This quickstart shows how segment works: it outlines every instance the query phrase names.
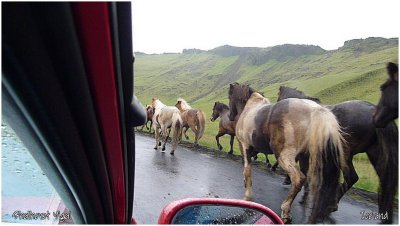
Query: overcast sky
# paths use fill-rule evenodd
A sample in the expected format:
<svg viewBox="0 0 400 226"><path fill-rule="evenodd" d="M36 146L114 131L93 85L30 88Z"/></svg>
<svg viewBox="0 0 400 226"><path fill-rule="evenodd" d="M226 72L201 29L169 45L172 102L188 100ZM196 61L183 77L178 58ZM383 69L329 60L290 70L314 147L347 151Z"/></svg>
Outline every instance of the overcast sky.
<svg viewBox="0 0 400 226"><path fill-rule="evenodd" d="M266 47L283 44L314 44L328 50L336 49L343 45L344 41L357 38L378 37L399 37L400 18L399 13L400 0L247 0L132 0L133 33L134 51L149 53L180 52L186 48L195 48L208 50L225 44L244 47Z"/></svg>

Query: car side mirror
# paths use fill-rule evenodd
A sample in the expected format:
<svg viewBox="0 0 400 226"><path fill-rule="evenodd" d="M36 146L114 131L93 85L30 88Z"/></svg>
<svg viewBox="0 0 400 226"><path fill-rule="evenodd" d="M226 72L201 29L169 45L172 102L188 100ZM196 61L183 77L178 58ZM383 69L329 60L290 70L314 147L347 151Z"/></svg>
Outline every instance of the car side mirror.
<svg viewBox="0 0 400 226"><path fill-rule="evenodd" d="M158 220L158 224L283 224L283 223L278 215L268 208L262 205L257 203L234 199L201 198L199 199L189 199L179 200L171 203L164 208Z"/></svg>

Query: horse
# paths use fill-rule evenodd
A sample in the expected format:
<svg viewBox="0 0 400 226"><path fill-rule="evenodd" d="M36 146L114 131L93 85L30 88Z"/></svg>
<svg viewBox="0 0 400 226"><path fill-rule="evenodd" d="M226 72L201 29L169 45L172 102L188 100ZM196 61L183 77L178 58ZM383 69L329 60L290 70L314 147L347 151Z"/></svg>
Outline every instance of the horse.
<svg viewBox="0 0 400 226"><path fill-rule="evenodd" d="M170 153L173 156L178 143L181 140L183 123L179 109L174 106L167 106L160 101L160 100L156 98L152 98L152 102L150 106L154 108L153 122L153 126L155 133L156 144L154 148L157 150L161 144L160 138L162 135L165 140L162 148L162 152L166 151L165 150L165 146L169 137L171 129L173 133L172 144L172 149Z"/></svg>
<svg viewBox="0 0 400 226"><path fill-rule="evenodd" d="M145 126L149 131L150 133L151 131L152 125L153 123L152 118L153 120L154 110L151 105L146 105L146 107L147 119L146 123L141 127L142 132ZM150 122L150 127L148 127L148 122Z"/></svg>
<svg viewBox="0 0 400 226"><path fill-rule="evenodd" d="M375 126L379 128L383 128L390 122L398 118L398 86L399 88L398 81L398 65L394 63L390 62L386 66L388 75L389 75L387 81L380 86L381 92L381 96L378 104L377 109L373 117Z"/></svg>
<svg viewBox="0 0 400 226"><path fill-rule="evenodd" d="M398 170L398 130L396 125L392 120L386 127L381 129L375 128L372 117L376 109L375 105L365 101L352 100L334 105L326 105L325 107L330 110L336 117L340 125L343 129L343 135L348 143L344 149L347 164L349 167L344 175L344 182L341 186L339 192L337 203L341 198L358 180L358 176L354 168L352 160L354 155L365 152L374 168L380 180L381 189L378 196L380 213L384 213L388 212L388 219L383 220L382 223L392 223L392 213L394 197L397 190ZM309 99L320 103L318 98L310 97L298 90L292 88L281 86L278 95L278 102L288 98L292 98ZM304 201L308 193L306 184L303 200Z"/></svg>
<svg viewBox="0 0 400 226"><path fill-rule="evenodd" d="M327 207L335 203L340 171L346 171L347 167L345 162L343 148L345 141L341 134L341 129L334 115L327 109L310 100L294 99L287 99L274 104L253 89L248 85L241 85L237 83L232 83L229 89L229 105L231 110L229 117L231 121L239 116L236 126L236 134L243 160L245 183L245 200L251 200L252 194L251 168L249 154L251 150L262 150L269 147L273 152L283 170L288 173L292 182L288 195L281 205L281 218L286 223L291 222L290 210L294 199L302 187L307 178L310 184L313 196L313 204L308 223L315 223L319 218L323 218L328 214ZM308 155L309 165L307 177L299 170L295 160L304 155Z"/></svg>
<svg viewBox="0 0 400 226"><path fill-rule="evenodd" d="M235 134L236 121L230 121L228 116L230 112L228 106L223 103L219 102L215 102L212 111L212 115L210 119L213 122L220 117L221 118L219 124L219 129L218 133L215 138L216 138L217 146L221 152L223 148L219 141L220 137L226 134L230 135L230 151L227 153L231 155L233 154L233 146ZM273 154L270 150L268 153L264 153L266 156L266 161L267 167L274 171L276 170L278 163L277 161L273 166L272 166L269 161L267 154ZM254 151L250 154L251 156L256 161L257 157L258 152Z"/></svg>
<svg viewBox="0 0 400 226"><path fill-rule="evenodd" d="M236 121L230 121L228 117L230 111L228 106L220 102L215 102L213 107L212 114L210 118L211 121L213 122L220 117L219 128L218 134L215 137L219 151L222 151L223 148L219 141L220 137L226 134L230 135L230 150L228 153L232 155L233 153L233 146L235 134Z"/></svg>
<svg viewBox="0 0 400 226"><path fill-rule="evenodd" d="M195 140L194 144L198 146L198 140L203 136L205 127L205 117L206 117L204 112L198 109L193 109L184 99L180 98L178 98L176 103L175 106L180 110L184 128L183 133L186 139L188 140L189 138L186 133L186 132L190 126L191 130L195 133Z"/></svg>

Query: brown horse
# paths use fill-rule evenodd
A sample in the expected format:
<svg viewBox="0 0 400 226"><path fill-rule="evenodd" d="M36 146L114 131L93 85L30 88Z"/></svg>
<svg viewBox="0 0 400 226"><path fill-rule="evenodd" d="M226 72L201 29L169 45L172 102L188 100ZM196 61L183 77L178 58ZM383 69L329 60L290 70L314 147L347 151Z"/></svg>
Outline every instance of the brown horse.
<svg viewBox="0 0 400 226"><path fill-rule="evenodd" d="M215 102L213 109L212 115L210 119L213 123L219 116L221 118L219 124L219 129L218 133L215 138L216 138L217 146L221 152L223 148L219 141L220 137L226 134L230 135L230 149L229 154L233 154L233 146L235 134L236 121L230 121L228 116L230 112L228 106L220 102Z"/></svg>
<svg viewBox="0 0 400 226"><path fill-rule="evenodd" d="M172 144L172 149L170 153L172 155L174 155L178 142L181 140L183 123L181 117L179 109L174 106L167 106L158 99L153 97L151 105L154 109L153 122L153 126L155 133L156 145L153 149L158 149L161 145L161 141L160 139L162 135L164 138L164 143L162 147L162 151L165 151L165 147L171 131L171 129L173 133Z"/></svg>
<svg viewBox="0 0 400 226"><path fill-rule="evenodd" d="M284 222L291 222L290 213L292 202L302 187L306 177L300 170L295 162L297 158L304 155L309 156L309 169L307 173L313 196L312 211L309 217L309 223L315 223L318 218L323 218L328 214L327 207L336 201L340 170L345 171L347 167L344 159L343 146L344 140L341 134L339 125L334 115L328 110L310 100L292 99L284 100L272 105L267 99L247 85L242 85L235 83L230 85L229 94L229 104L231 111L229 116L230 120L234 120L236 116L239 116L236 127L236 134L241 152L243 157L245 182L245 199L250 200L252 196L251 169L249 155L251 149L262 150L268 147L273 151L280 165L289 175L292 182L288 196L281 205L282 212L281 217Z"/></svg>
<svg viewBox="0 0 400 226"><path fill-rule="evenodd" d="M154 113L154 110L151 105L146 105L146 107L147 119L146 123L142 126L141 130L143 131L143 130L145 126L147 130L148 129L151 134L152 124L154 123L152 122ZM148 127L148 122L150 122L150 127Z"/></svg>
<svg viewBox="0 0 400 226"><path fill-rule="evenodd" d="M180 98L176 102L175 106L180 110L184 128L183 133L186 139L190 139L189 138L186 133L186 132L190 126L191 130L195 133L195 140L194 144L196 145L198 144L198 140L203 136L205 127L205 116L204 112L198 109L193 109L184 99Z"/></svg>
<svg viewBox="0 0 400 226"><path fill-rule="evenodd" d="M354 100L332 105L325 105L336 117L340 125L343 129L344 135L348 144L344 149L347 158L346 160L349 167L348 171L344 175L344 182L341 186L339 193L338 200L358 181L358 176L354 168L352 160L354 155L361 153L367 153L369 160L374 167L379 178L381 187L379 194L379 207L382 214L388 213L388 218L381 221L384 223L392 223L393 202L397 189L398 173L398 131L397 127L393 121L389 123L385 128L375 128L373 121L372 116L376 109L374 105L365 101ZM279 90L278 101L289 98L309 99L315 101L320 99L307 96L302 92L292 88L281 86ZM305 200L308 192L306 184L303 200ZM306 169L307 165L300 162L300 165ZM335 210L335 205L332 209Z"/></svg>
<svg viewBox="0 0 400 226"><path fill-rule="evenodd" d="M229 117L228 117L230 113L229 108L228 106L220 102L215 102L213 109L212 115L210 119L213 122L218 118L220 117L219 128L218 134L216 136L216 140L218 148L221 152L223 148L219 141L220 137L226 134L230 135L230 150L227 154L233 154L233 146L235 134L236 121L230 121ZM273 171L275 171L278 165L278 161L272 166L270 163L267 155L270 154L274 154L270 151L266 152L268 153L264 153L266 157L266 161L267 167L271 169ZM254 151L250 154L256 161L258 152Z"/></svg>
<svg viewBox="0 0 400 226"><path fill-rule="evenodd" d="M374 115L374 123L378 128L382 128L386 126L390 122L398 118L398 107L399 109L398 100L398 65L391 62L387 64L387 72L389 76L386 82L380 86L381 92L381 97L378 104L377 109Z"/></svg>

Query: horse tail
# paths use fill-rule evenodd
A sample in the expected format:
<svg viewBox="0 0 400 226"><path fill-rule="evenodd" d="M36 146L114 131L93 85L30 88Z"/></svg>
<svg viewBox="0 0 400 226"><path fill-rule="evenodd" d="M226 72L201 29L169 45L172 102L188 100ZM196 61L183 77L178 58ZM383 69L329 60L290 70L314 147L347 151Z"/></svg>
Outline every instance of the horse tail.
<svg viewBox="0 0 400 226"><path fill-rule="evenodd" d="M398 185L398 129L395 123L392 121L384 128L376 128L376 132L378 141L379 149L379 155L377 160L375 168L380 180L380 189L378 195L379 212L386 218L381 222L387 224L392 224L393 212L393 204Z"/></svg>
<svg viewBox="0 0 400 226"><path fill-rule="evenodd" d="M307 148L309 152L309 164L308 179L312 194L313 194L313 202L312 211L309 219L309 223L315 223L318 218L323 218L329 214L329 208L337 205L337 196L339 184L340 169L344 172L347 170L347 165L345 159L343 146L345 145L345 141L341 133L340 125L338 123L334 115L326 108L318 108L311 113L311 120L308 131L308 137Z"/></svg>
<svg viewBox="0 0 400 226"><path fill-rule="evenodd" d="M198 110L196 114L197 115L198 125L198 140L203 136L205 128L205 119L206 117L204 112L200 110Z"/></svg>
<svg viewBox="0 0 400 226"><path fill-rule="evenodd" d="M178 142L181 141L182 137L183 122L181 118L180 114L176 114L175 119L173 123L175 125L173 126L174 134L173 132L174 141Z"/></svg>

